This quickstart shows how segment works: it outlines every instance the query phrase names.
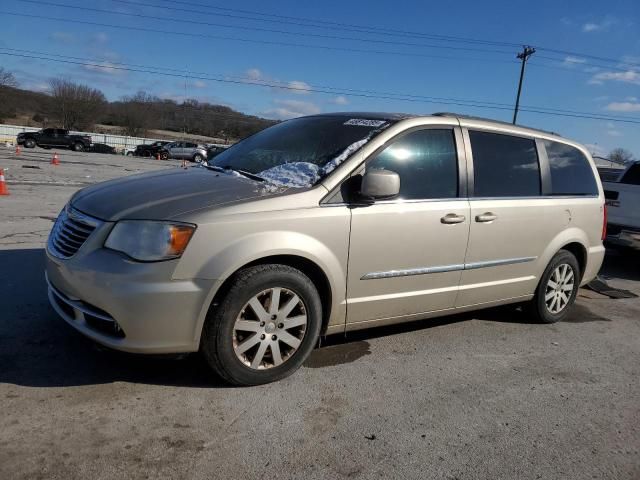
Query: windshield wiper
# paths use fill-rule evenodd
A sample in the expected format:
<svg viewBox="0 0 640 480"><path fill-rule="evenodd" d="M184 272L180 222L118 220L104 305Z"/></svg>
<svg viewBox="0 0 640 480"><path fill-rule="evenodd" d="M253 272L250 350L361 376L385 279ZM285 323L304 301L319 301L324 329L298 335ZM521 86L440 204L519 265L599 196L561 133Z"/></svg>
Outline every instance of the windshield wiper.
<svg viewBox="0 0 640 480"><path fill-rule="evenodd" d="M266 179L255 174L242 169L239 169L229 166L222 167L214 165L211 165L205 162L200 165L203 167L215 171L226 173L230 171L236 172L246 177L256 181L265 182Z"/></svg>

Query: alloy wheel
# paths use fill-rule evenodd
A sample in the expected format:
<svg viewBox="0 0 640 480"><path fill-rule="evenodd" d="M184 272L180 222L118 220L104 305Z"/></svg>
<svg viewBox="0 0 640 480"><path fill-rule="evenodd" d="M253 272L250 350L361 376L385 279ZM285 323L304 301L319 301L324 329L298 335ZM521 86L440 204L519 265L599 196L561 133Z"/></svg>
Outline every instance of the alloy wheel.
<svg viewBox="0 0 640 480"><path fill-rule="evenodd" d="M233 349L238 359L246 366L252 369L261 370L279 366L291 358L300 346L305 335L307 324L307 310L300 296L291 290L281 287L275 287L263 291L254 296L244 305L235 321L232 335Z"/></svg>
<svg viewBox="0 0 640 480"><path fill-rule="evenodd" d="M569 264L564 263L557 266L549 278L545 291L545 305L549 312L555 315L564 310L569 303L572 296L575 284L575 277L573 269Z"/></svg>

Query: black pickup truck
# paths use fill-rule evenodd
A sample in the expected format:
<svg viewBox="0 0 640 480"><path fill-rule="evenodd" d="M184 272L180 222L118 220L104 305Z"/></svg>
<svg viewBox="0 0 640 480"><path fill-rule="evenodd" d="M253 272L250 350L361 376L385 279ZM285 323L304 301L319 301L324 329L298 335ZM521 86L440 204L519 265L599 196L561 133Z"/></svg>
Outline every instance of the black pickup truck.
<svg viewBox="0 0 640 480"><path fill-rule="evenodd" d="M68 130L62 129L47 128L36 132L25 132L17 134L17 143L27 148L34 148L36 145L43 148L69 148L75 151L80 151L89 150L92 144L91 136L85 135L71 135Z"/></svg>

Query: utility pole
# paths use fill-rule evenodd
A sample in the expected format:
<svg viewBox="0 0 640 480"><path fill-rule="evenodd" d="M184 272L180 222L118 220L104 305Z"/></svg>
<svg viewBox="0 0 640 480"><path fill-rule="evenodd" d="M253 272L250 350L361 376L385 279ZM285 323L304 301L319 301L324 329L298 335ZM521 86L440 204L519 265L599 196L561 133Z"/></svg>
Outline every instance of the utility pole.
<svg viewBox="0 0 640 480"><path fill-rule="evenodd" d="M515 126L517 117L522 86L525 68L526 61L532 54L536 52L535 48L528 46L523 46L523 51L517 55L517 58L522 60L521 69L518 88L516 101L513 118L513 123Z"/></svg>

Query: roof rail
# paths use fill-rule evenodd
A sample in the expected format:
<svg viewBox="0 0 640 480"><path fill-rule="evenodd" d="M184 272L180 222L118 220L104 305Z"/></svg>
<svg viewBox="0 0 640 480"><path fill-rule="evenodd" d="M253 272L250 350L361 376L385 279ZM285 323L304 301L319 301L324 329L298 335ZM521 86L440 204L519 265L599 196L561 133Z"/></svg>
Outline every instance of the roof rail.
<svg viewBox="0 0 640 480"><path fill-rule="evenodd" d="M453 117L462 119L473 120L485 121L497 124L513 127L519 127L537 131L544 133L551 134L557 136L561 136L557 133L552 131L548 131L537 128L529 127L521 125L515 125L511 123L507 122L484 117L474 116L454 113L452 112L438 112L431 114L434 116L449 117Z"/></svg>

